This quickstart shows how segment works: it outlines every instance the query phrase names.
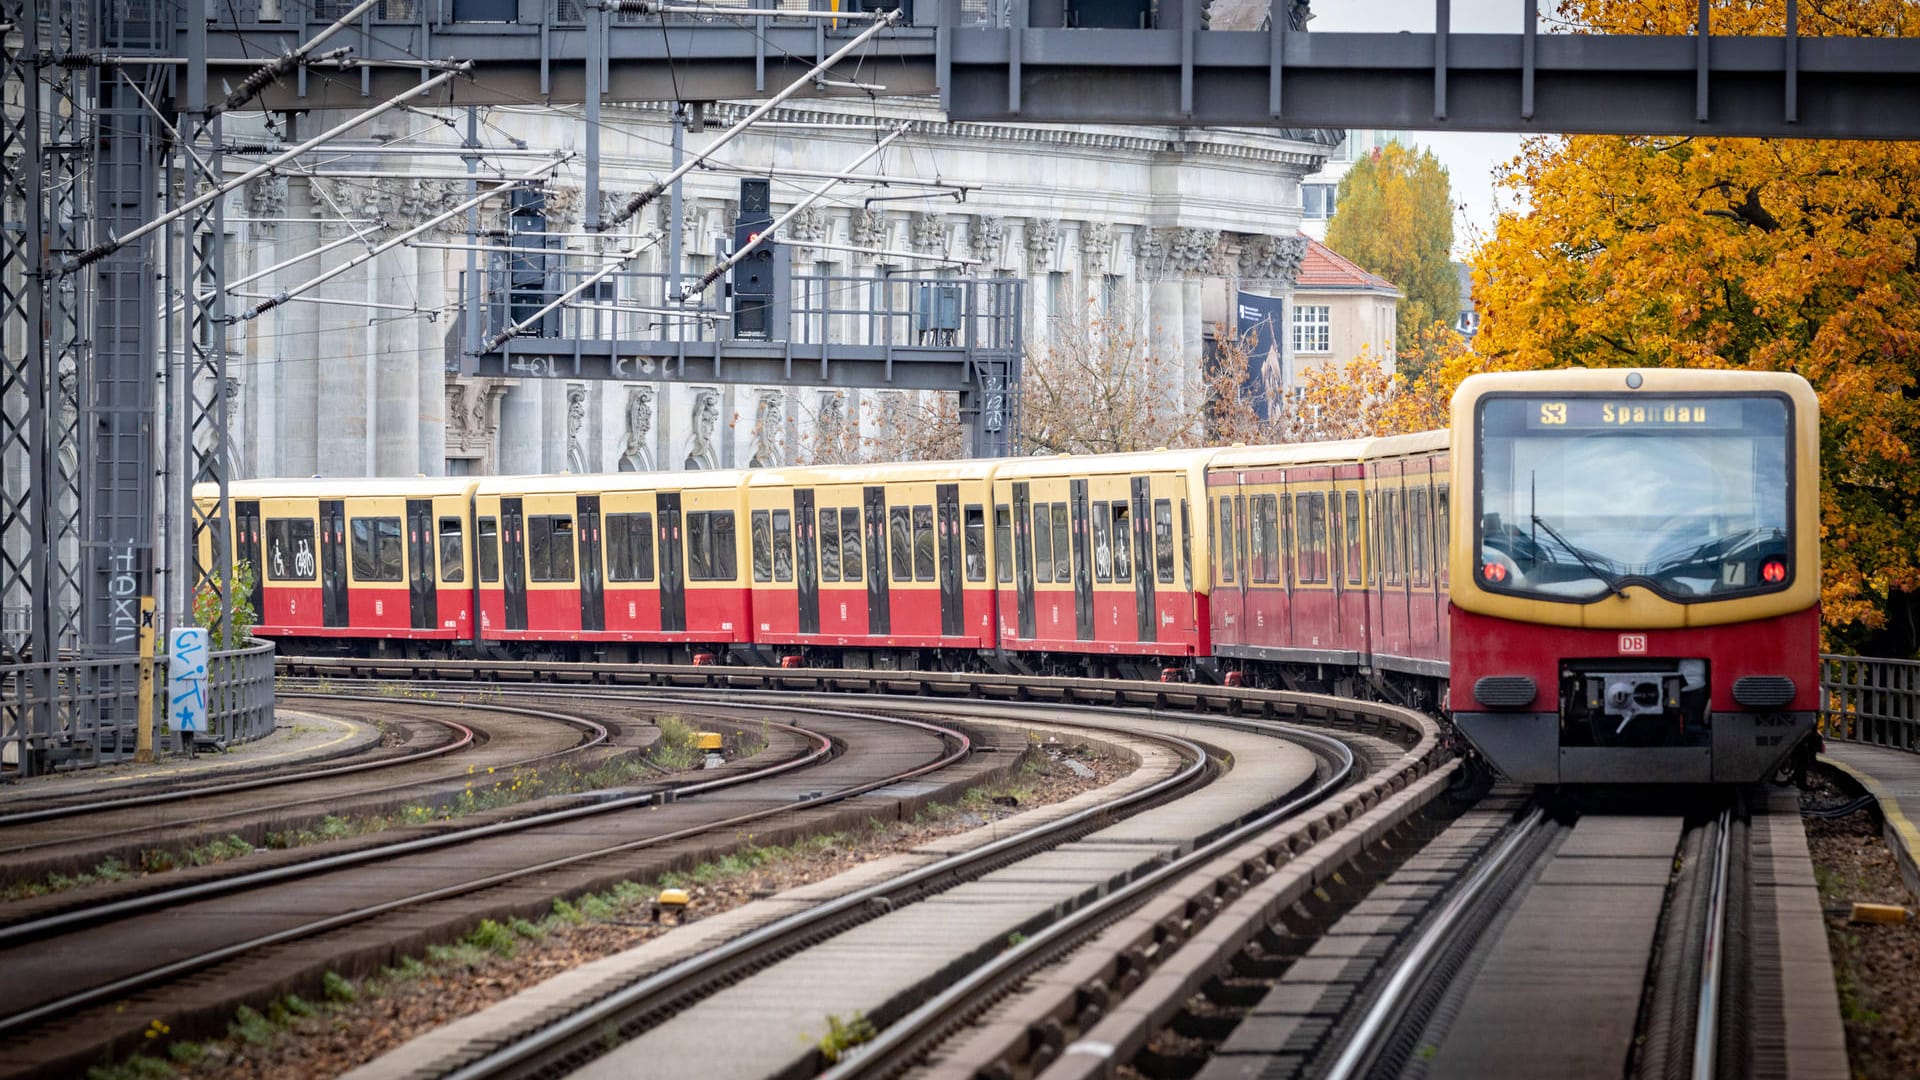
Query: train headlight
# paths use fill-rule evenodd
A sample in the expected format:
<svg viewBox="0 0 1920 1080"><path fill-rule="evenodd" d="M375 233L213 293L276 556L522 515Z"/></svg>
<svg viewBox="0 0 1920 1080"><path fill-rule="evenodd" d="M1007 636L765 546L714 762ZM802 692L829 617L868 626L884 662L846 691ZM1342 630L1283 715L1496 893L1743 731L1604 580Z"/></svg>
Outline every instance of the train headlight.
<svg viewBox="0 0 1920 1080"><path fill-rule="evenodd" d="M1761 576L1764 581L1771 584L1776 584L1784 581L1787 576L1787 566L1785 560L1775 556L1764 561L1761 568Z"/></svg>
<svg viewBox="0 0 1920 1080"><path fill-rule="evenodd" d="M1484 563L1481 571L1484 580L1497 584L1505 582L1508 577L1508 571L1503 563L1493 560L1489 560Z"/></svg>

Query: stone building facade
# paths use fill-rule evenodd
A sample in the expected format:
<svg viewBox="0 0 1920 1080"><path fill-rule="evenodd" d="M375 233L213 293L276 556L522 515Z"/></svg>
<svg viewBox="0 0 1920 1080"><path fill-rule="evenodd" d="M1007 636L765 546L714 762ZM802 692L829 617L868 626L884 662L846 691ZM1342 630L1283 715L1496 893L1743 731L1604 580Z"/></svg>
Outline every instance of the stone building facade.
<svg viewBox="0 0 1920 1080"><path fill-rule="evenodd" d="M1188 376L1168 392L1197 404L1207 313L1222 311L1237 288L1285 296L1302 264L1298 181L1321 165L1340 133L1041 127L947 122L921 103L787 106L715 155L725 170L695 170L684 183L684 273L695 277L713 266L735 215L742 172L772 173L776 216L820 179L783 180L781 172L838 173L884 130L904 122L910 130L868 170L903 181L937 179L966 189L846 184L783 231L797 274L879 277L914 254L975 260L960 273L1024 278L1029 346L1043 340L1051 319L1137 317L1161 354L1181 357ZM464 213L291 301L229 328L237 401L233 421L236 476L389 475L721 468L806 462L838 432L873 432L899 418L899 393L814 386L748 387L697 383L468 378L449 373L468 244ZM236 306L252 305L364 254L371 244L416 226L468 197L456 132L417 114L392 114L300 173L255 181L231 214L227 274ZM666 105L606 107L601 137L603 213L618 208L668 169L672 114ZM667 201L664 197L605 236L584 233L578 157L552 170L545 227L581 252L644 246L631 269L666 272ZM575 113L527 108L484 111L482 175L511 176L542 164L542 153L577 151L583 130ZM690 156L746 109L724 104L708 108L709 130L684 135ZM482 232L506 227L497 199L481 207ZM260 273L314 250L322 253L283 269Z"/></svg>

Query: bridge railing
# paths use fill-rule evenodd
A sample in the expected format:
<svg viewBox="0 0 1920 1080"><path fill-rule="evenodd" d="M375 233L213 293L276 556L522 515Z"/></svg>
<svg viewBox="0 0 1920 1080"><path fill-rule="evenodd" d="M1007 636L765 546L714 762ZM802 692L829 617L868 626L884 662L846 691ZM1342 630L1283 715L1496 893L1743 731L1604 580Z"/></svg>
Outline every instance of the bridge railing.
<svg viewBox="0 0 1920 1080"><path fill-rule="evenodd" d="M1821 682L1821 731L1827 738L1882 746L1920 753L1920 660L1900 660L1823 654Z"/></svg>
<svg viewBox="0 0 1920 1080"><path fill-rule="evenodd" d="M84 767L130 759L135 751L139 661L131 656L0 665L0 764L29 776L61 767ZM208 685L208 721L197 742L225 746L269 735L275 724L274 645L257 640L245 648L212 654ZM184 748L183 736L167 722L167 662L163 655L155 659L155 750L162 753Z"/></svg>

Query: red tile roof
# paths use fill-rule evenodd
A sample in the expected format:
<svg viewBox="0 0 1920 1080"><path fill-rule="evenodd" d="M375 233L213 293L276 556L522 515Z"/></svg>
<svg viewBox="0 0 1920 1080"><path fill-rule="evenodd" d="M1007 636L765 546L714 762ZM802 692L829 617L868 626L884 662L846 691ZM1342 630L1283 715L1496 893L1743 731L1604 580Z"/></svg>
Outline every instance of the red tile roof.
<svg viewBox="0 0 1920 1080"><path fill-rule="evenodd" d="M1383 277L1369 272L1315 240L1308 238L1308 245L1296 282L1296 289L1357 289L1399 291L1395 285Z"/></svg>

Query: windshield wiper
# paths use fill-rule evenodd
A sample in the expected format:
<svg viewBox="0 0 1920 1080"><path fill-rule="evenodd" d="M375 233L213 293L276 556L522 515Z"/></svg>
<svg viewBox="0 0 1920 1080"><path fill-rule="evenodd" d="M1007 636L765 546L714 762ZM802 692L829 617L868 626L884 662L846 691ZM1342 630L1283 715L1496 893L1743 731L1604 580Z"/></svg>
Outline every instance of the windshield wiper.
<svg viewBox="0 0 1920 1080"><path fill-rule="evenodd" d="M1537 514L1533 513L1531 517L1533 524L1545 530L1584 566L1588 571L1605 584L1610 592L1624 599L1626 595L1616 580L1602 570L1579 549L1566 540L1559 532Z"/></svg>

